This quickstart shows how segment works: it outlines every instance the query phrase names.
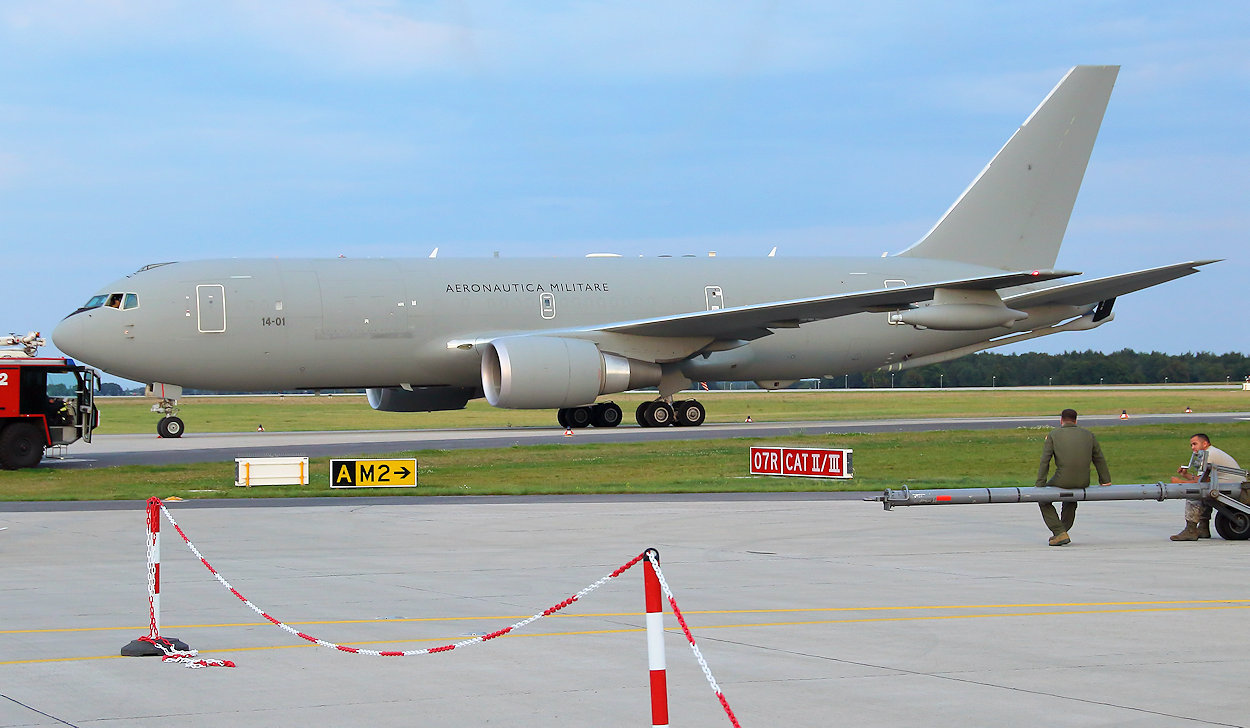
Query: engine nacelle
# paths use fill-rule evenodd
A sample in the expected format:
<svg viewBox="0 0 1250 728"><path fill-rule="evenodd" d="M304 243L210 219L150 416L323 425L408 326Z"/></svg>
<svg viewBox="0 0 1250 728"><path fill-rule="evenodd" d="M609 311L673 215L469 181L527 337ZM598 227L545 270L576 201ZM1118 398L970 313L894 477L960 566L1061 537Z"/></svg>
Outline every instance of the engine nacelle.
<svg viewBox="0 0 1250 728"><path fill-rule="evenodd" d="M976 304L943 304L927 306L901 312L897 317L903 323L928 329L951 331L977 330L1005 326L1028 317L1027 313L1002 306L991 306Z"/></svg>
<svg viewBox="0 0 1250 728"><path fill-rule="evenodd" d="M921 328L948 331L959 331L978 330L1006 326L1016 321L1028 318L1027 313L1009 308L1005 305L997 292L992 290L964 290L939 288L935 290L933 304L895 313L894 317L899 322Z"/></svg>
<svg viewBox="0 0 1250 728"><path fill-rule="evenodd" d="M368 388L366 392L368 401L372 408L379 411L398 412L438 411L463 409L471 397L478 395L473 389L447 386L417 387L406 389L398 387L378 388Z"/></svg>
<svg viewBox="0 0 1250 728"><path fill-rule="evenodd" d="M595 344L586 340L539 336L519 336L496 339L483 347L481 371L484 394L491 406L518 409L563 408L590 404L600 395L658 384L662 375L659 365L601 352Z"/></svg>

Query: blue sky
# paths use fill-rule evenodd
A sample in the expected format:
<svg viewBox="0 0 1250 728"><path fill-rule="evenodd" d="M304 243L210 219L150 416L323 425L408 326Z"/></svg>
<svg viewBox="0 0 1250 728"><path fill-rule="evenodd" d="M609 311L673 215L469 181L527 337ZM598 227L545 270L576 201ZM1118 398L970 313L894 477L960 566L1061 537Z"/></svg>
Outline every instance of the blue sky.
<svg viewBox="0 0 1250 728"><path fill-rule="evenodd" d="M1245 351L1250 327L1241 300L1250 216L1250 13L1234 2L857 3L817 2L412 2L299 0L203 3L177 0L7 0L0 4L0 244L7 274L0 288L0 331L50 330L101 286L148 263L209 257L425 256L437 245L441 256L580 256L586 253L764 255L776 244L779 256L897 253L922 236L1072 64L1120 64L1122 68L1057 266L1097 276L1198 258L1227 258L1202 274L1118 301L1116 321L1094 332L1038 338L1017 350Z"/></svg>

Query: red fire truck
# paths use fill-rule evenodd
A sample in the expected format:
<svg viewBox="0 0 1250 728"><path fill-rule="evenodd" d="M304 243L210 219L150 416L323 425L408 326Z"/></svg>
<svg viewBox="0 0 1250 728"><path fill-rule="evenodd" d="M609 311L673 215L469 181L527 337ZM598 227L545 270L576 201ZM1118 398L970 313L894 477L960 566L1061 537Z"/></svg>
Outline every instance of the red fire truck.
<svg viewBox="0 0 1250 728"><path fill-rule="evenodd" d="M66 358L40 358L34 356L37 347L43 343L36 333L20 337L16 336L0 337L0 345L20 345L20 349L0 350L0 468L9 470L35 466L40 462L47 448L69 444L81 439L89 443L99 418L93 399L99 379L96 371Z"/></svg>

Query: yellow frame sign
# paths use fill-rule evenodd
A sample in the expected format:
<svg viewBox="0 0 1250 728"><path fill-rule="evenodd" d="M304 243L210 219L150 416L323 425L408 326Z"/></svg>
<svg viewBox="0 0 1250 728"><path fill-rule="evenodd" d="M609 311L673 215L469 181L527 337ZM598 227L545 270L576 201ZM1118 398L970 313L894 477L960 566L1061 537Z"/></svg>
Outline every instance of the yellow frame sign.
<svg viewBox="0 0 1250 728"><path fill-rule="evenodd" d="M417 459L371 459L361 460L331 459L330 464L330 487L336 488L383 487L413 487L417 485Z"/></svg>

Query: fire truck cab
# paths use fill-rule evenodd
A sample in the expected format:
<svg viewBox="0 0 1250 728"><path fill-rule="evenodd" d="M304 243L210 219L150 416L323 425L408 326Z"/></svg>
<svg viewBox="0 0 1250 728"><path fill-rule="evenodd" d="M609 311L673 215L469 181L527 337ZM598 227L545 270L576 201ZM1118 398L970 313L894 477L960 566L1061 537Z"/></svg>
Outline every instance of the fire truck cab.
<svg viewBox="0 0 1250 728"><path fill-rule="evenodd" d="M35 466L41 461L47 448L69 444L81 439L89 443L99 418L93 399L98 385L98 373L67 358L0 357L0 468L11 470Z"/></svg>

